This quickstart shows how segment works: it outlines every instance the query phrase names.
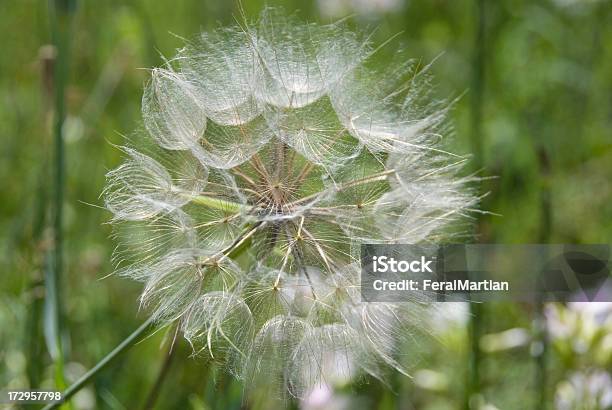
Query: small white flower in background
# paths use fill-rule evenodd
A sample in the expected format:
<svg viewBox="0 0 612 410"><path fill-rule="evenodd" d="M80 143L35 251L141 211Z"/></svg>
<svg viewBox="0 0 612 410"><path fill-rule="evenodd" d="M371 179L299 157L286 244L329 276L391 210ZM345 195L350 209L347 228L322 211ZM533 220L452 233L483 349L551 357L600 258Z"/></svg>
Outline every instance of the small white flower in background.
<svg viewBox="0 0 612 410"><path fill-rule="evenodd" d="M572 368L587 369L570 374L567 380L557 384L556 402L558 409L590 408L597 409L607 409L612 408L612 383L609 372L596 369L609 369L612 358L612 303L604 302L573 302L566 305L555 303L548 303L545 310L546 320L552 347L563 363L569 364Z"/></svg>
<svg viewBox="0 0 612 410"><path fill-rule="evenodd" d="M448 103L431 100L431 83L426 69L398 52L396 61L383 61L384 69L378 70L370 43L341 24L324 25L304 24L267 9L257 23L205 33L184 47L164 68L154 69L142 101L146 134L133 139L130 147L123 147L127 161L109 174L104 195L120 245L114 256L119 274L145 282L141 300L159 324L179 321L181 330L198 354L206 354L227 365L234 374L249 381L274 381L299 398L326 381L332 366L335 381L366 373L382 379L387 366L406 373L409 367L400 357L399 348L427 330L428 308L418 300L409 304L361 303L359 288L359 252L361 243L415 243L443 241L460 232L449 228L468 213L478 201L465 186L471 179L457 176L465 160L444 151L440 144L445 132Z"/></svg>
<svg viewBox="0 0 612 410"><path fill-rule="evenodd" d="M444 373L438 372L434 370L428 369L419 369L414 374L414 381L417 386L423 389L440 392L447 391L449 384L448 377Z"/></svg>
<svg viewBox="0 0 612 410"><path fill-rule="evenodd" d="M551 303L546 305L545 313L548 330L554 342L560 344L568 344L570 348L569 352L576 354L584 354L589 353L596 359L605 360L605 357L611 357L612 351L612 303L604 302L571 302L566 306ZM561 351L567 352L566 348Z"/></svg>
<svg viewBox="0 0 612 410"><path fill-rule="evenodd" d="M353 403L350 397L336 393L332 387L321 382L320 384L316 385L306 394L304 399L300 402L300 409L305 410L347 410L357 408L356 403Z"/></svg>
<svg viewBox="0 0 612 410"><path fill-rule="evenodd" d="M500 332L487 334L482 336L479 342L479 345L482 350L487 353L492 353L521 347L527 345L531 341L531 337L529 331L523 328L512 328Z"/></svg>
<svg viewBox="0 0 612 410"><path fill-rule="evenodd" d="M581 372L573 373L568 379L561 382L557 385L555 396L555 409L560 410L589 409L607 409L612 408L612 379L607 371L599 370L593 370L588 372Z"/></svg>

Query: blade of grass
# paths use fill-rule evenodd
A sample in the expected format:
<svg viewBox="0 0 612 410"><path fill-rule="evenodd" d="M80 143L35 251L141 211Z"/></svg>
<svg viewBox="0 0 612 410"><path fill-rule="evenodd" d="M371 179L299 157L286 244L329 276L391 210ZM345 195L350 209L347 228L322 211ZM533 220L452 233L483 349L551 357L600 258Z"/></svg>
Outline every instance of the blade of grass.
<svg viewBox="0 0 612 410"><path fill-rule="evenodd" d="M547 403L547 391L548 381L547 374L548 352L549 348L546 316L544 311L545 305L541 294L536 302L534 325L534 337L537 342L536 344L537 350L533 352L535 368L534 382L536 391L535 397L534 408L541 410L548 408ZM541 187L540 198L540 206L541 220L539 238L539 242L543 244L550 243L551 238L552 220L552 209L550 179L550 159L545 145L540 145L537 149Z"/></svg>
<svg viewBox="0 0 612 410"><path fill-rule="evenodd" d="M65 151L62 130L66 114L65 109L65 91L68 79L70 26L74 4L72 0L50 0L49 11L52 40L57 52L53 73L54 95L54 166L53 227L54 241L53 254L51 258L52 264L47 271L45 279L46 295L46 304L45 327L47 331L49 347L55 364L55 383L57 388L62 390L65 386L64 369L64 351L62 343L63 327L62 289L63 259L63 208L65 184Z"/></svg>
<svg viewBox="0 0 612 410"><path fill-rule="evenodd" d="M51 403L43 408L43 410L48 410L55 409L64 403L80 390L96 376L101 371L122 353L134 345L150 326L153 322L153 318L149 318L144 323L125 339L90 370L82 376L62 393L62 400Z"/></svg>
<svg viewBox="0 0 612 410"><path fill-rule="evenodd" d="M486 0L475 0L475 13L477 25L474 46L472 88L471 109L471 143L474 156L474 168L480 172L484 164L483 155L482 116L485 83L484 79L485 71L485 6ZM467 375L467 385L465 390L464 405L465 410L473 408L474 399L481 394L481 380L480 370L482 358L479 343L483 330L483 318L485 311L483 304L470 301L469 344L469 359Z"/></svg>
<svg viewBox="0 0 612 410"><path fill-rule="evenodd" d="M483 331L483 323L484 307L482 303L470 301L470 313L471 319L469 325L469 341L470 357L468 365L468 381L464 407L467 410L475 408L475 401L481 393L481 378L480 369L482 360L482 356L479 344Z"/></svg>
<svg viewBox="0 0 612 410"><path fill-rule="evenodd" d="M49 170L49 160L46 152L40 150L38 154L40 166L37 184L37 191L34 198L35 202L31 235L31 241L33 245L32 254L35 262L30 285L29 312L27 324L28 345L27 354L27 365L26 370L30 388L37 388L42 377L44 348L44 342L41 325L45 306L44 290L46 266L45 267L46 248L43 235L45 229L49 196L47 184L47 177ZM53 68L55 61L55 50L53 46L45 45L39 49L39 58L42 89L42 109L43 115L40 122L46 123L52 111L53 92L52 88L53 80ZM47 137L42 142L47 143Z"/></svg>

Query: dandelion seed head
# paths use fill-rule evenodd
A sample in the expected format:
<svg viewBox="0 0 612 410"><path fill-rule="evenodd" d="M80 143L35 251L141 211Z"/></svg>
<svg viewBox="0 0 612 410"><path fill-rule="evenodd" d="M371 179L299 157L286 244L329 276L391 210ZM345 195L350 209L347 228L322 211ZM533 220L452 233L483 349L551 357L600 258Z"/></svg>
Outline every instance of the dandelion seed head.
<svg viewBox="0 0 612 410"><path fill-rule="evenodd" d="M465 160L444 150L441 136L448 134L447 116L450 103L433 99L429 69L401 55L381 69L371 62L375 50L366 38L347 29L343 23L325 25L305 24L274 10L266 10L257 22L203 34L187 44L162 68L153 69L141 103L145 131L124 148L126 162L110 172L104 193L118 243L114 258L119 274L145 283L140 302L160 324L176 321L197 355L208 355L251 384L263 379L300 398L317 387L367 374L383 380L389 367L409 374L410 365L401 354L403 346L417 343L429 315L425 296L407 304L363 303L359 291L359 250L362 243L390 244L436 242L462 232L454 228L478 202L468 187L471 178L459 176Z"/></svg>

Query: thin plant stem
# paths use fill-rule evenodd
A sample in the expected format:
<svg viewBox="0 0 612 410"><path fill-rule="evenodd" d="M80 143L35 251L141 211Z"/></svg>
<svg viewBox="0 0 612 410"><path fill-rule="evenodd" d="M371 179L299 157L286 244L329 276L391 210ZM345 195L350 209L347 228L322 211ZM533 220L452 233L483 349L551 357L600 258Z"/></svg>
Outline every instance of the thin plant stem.
<svg viewBox="0 0 612 410"><path fill-rule="evenodd" d="M27 327L28 342L26 371L30 388L38 388L42 375L42 368L44 349L42 334L42 320L44 308L44 270L44 256L46 252L46 247L43 240L43 236L46 224L48 196L47 177L49 169L49 161L46 152L39 152L39 158L40 168L39 172L31 238L33 254L36 264L30 284L30 300ZM42 115L41 122L47 124L52 113L53 99L53 69L55 61L55 47L46 44L39 49L39 58L42 89Z"/></svg>
<svg viewBox="0 0 612 410"><path fill-rule="evenodd" d="M465 399L465 408L468 410L474 407L472 404L474 398L480 394L481 386L481 377L480 370L482 359L479 343L482 334L484 309L482 303L470 302L470 310L471 318L469 326L469 345L470 357L468 365L468 386Z"/></svg>
<svg viewBox="0 0 612 410"><path fill-rule="evenodd" d="M534 403L534 408L541 410L547 409L547 388L548 382L547 378L548 346L548 339L546 317L544 311L545 303L539 295L536 305L534 323L534 330L537 350L534 352L535 370L535 377L536 399ZM541 183L540 204L541 223L540 228L539 241L544 244L550 242L552 225L552 210L550 180L550 160L546 149L542 144L537 150Z"/></svg>
<svg viewBox="0 0 612 410"><path fill-rule="evenodd" d="M545 304L541 299L536 302L536 310L534 322L534 332L538 350L534 352L536 400L534 402L534 408L538 410L544 410L548 408L547 403L547 395L548 377L547 377L549 345L547 327L547 322L544 310Z"/></svg>
<svg viewBox="0 0 612 410"><path fill-rule="evenodd" d="M474 48L471 99L471 147L473 155L474 166L479 170L483 165L482 114L484 94L485 78L485 28L485 6L486 0L475 0L476 12L477 29L474 42Z"/></svg>
<svg viewBox="0 0 612 410"><path fill-rule="evenodd" d="M63 263L63 209L65 185L65 150L62 129L66 115L65 104L65 91L68 80L70 27L73 4L72 0L51 0L49 4L50 23L53 42L57 55L53 69L54 99L54 123L53 127L54 141L54 177L53 214L53 243L52 264L46 277L47 295L47 305L49 309L48 326L51 331L49 340L55 366L55 384L58 389L65 388L64 366L65 354L63 347L62 338L64 330L64 315L62 303Z"/></svg>
<svg viewBox="0 0 612 410"><path fill-rule="evenodd" d="M169 341L169 344L164 356L164 359L154 383L148 394L142 410L150 410L154 408L162 386L170 369L174 357L175 357L178 328L178 322L172 330L172 340Z"/></svg>
<svg viewBox="0 0 612 410"><path fill-rule="evenodd" d="M144 334L153 322L153 318L149 318L144 323L125 339L90 370L82 376L62 393L62 400L51 403L42 409L45 410L49 410L56 409L85 386L88 383L101 371L122 353L134 345L138 341L140 336Z"/></svg>
<svg viewBox="0 0 612 410"><path fill-rule="evenodd" d="M244 209L248 210L249 206L227 200L223 199L215 198L203 195L200 195L189 199L191 199L193 203L211 208L225 211L230 212L238 212Z"/></svg>
<svg viewBox="0 0 612 410"><path fill-rule="evenodd" d="M485 74L485 6L486 0L476 0L475 4L477 27L474 43L473 72L472 85L471 112L471 146L474 157L474 166L479 171L483 166L482 115L485 82L484 78ZM468 410L472 408L473 399L480 394L481 386L481 377L480 370L482 358L479 343L483 330L483 324L484 306L480 303L470 302L470 314L471 319L469 325L469 359L467 375L467 383L464 400L464 408Z"/></svg>

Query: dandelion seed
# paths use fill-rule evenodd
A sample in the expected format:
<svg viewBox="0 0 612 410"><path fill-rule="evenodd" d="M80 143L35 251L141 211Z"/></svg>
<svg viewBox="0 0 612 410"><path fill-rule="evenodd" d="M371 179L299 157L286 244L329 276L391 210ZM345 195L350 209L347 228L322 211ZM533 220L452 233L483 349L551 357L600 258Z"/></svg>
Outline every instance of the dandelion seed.
<svg viewBox="0 0 612 410"><path fill-rule="evenodd" d="M439 137L447 132L446 117L449 105L432 99L428 72L412 61L397 61L390 73L370 67L374 50L368 42L339 23L323 26L303 24L267 9L258 22L245 28L217 29L186 45L165 67L153 70L143 98L143 116L146 132L125 149L128 160L110 173L104 195L120 243L114 256L119 274L144 282L141 303L160 324L177 321L196 354L209 355L250 385L264 379L301 398L319 386L365 374L384 379L388 367L408 374L410 365L400 353L403 346L417 343L419 335L426 333L428 310L425 297L408 304L362 303L359 290L359 248L362 243L420 243L448 239L456 222L464 218L477 201L466 185L471 179L458 176L464 160L443 150Z"/></svg>

